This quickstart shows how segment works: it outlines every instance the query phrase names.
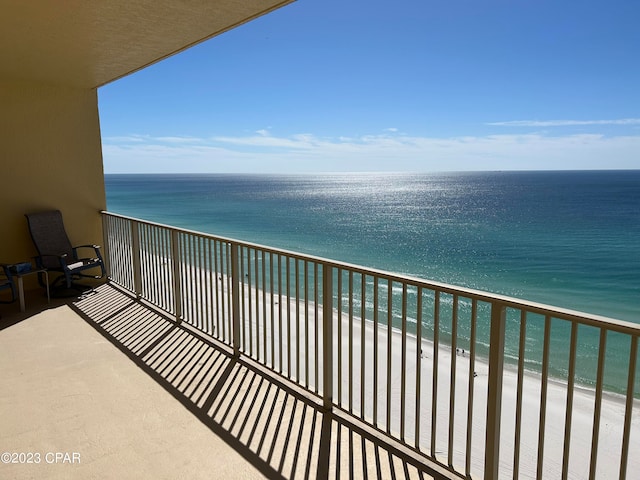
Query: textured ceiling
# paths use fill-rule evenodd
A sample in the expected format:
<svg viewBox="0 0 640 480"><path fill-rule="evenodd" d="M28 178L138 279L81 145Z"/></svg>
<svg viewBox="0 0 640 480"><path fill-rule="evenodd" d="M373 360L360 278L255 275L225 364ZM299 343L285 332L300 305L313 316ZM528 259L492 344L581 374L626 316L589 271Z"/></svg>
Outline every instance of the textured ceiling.
<svg viewBox="0 0 640 480"><path fill-rule="evenodd" d="M0 0L0 79L17 80L28 80L86 88L98 87L286 4L293 0L61 0Z"/></svg>

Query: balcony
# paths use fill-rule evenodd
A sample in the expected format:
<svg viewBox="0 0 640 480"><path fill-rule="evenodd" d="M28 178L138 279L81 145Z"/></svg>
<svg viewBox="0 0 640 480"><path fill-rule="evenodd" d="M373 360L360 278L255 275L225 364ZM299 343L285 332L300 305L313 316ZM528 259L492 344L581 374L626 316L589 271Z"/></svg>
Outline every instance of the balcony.
<svg viewBox="0 0 640 480"><path fill-rule="evenodd" d="M105 256L109 263L110 283L77 300L46 311L1 332L0 339L14 350L6 356L14 367L4 372L4 384L22 386L20 391L9 389L3 402L38 421L12 420L2 443L26 449L37 444L41 453L56 447L82 453L83 464L63 467L83 469L81 477L112 468L139 470L141 476L203 475L284 478L623 478L640 467L640 459L628 454L640 447L637 365L638 325L285 251L103 213ZM613 365L606 348L623 348L627 361ZM19 474L25 465L8 465ZM52 416L37 411L42 404Z"/></svg>
<svg viewBox="0 0 640 480"><path fill-rule="evenodd" d="M252 478L363 477L366 468L370 477L429 478L418 474L426 469L400 446L390 444L374 432L342 415L329 415L303 390L275 377L244 357L236 358L229 349L184 324L180 325L113 285L103 285L78 300L38 305L25 315L18 314L4 315L0 341L2 391L0 412L2 452L39 453L39 457L14 458L17 463L0 464L1 478ZM57 459L52 453L68 453L70 457ZM28 299L33 306L33 294Z"/></svg>

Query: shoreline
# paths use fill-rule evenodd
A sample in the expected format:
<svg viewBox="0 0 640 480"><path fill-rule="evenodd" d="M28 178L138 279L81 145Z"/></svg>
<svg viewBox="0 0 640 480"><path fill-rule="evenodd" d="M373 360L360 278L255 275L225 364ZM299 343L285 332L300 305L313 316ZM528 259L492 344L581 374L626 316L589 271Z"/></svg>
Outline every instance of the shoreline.
<svg viewBox="0 0 640 480"><path fill-rule="evenodd" d="M471 474L483 476L488 362L478 354L474 359L474 378L470 366L471 356L457 356L450 345L439 341L435 350L433 340L422 338L418 346L417 335L407 331L404 338L405 361L402 356L403 342L401 329L378 322L378 338L374 338L374 321L352 314L353 323L349 324L349 313L344 311L340 319L337 308L333 310L334 374L334 404L381 430L394 432L396 439L418 439L407 443L426 453L433 453L440 463L454 465L457 472L464 472L468 454ZM312 391L322 392L322 305L263 289L242 279L241 306L241 336L244 353ZM521 416L517 418L517 368L505 362L503 374L500 456L500 475L512 473L517 426L520 440L519 467L521 478L535 478L539 440L544 442L544 478L559 478L563 462L567 382L553 377L547 378L543 436L539 433L542 386L540 373L525 369L522 379ZM617 478L620 461L625 404L620 394L603 391L599 422L597 478ZM575 384L574 388L569 465L570 478L587 478L589 469L593 428L595 389ZM182 282L191 286L188 293L197 304L191 305L186 297L182 313L196 312L196 319L182 320L198 328L203 323L197 312L207 312L213 326L216 313L214 297L224 302L229 313L229 278L224 273L204 271L195 264L182 270ZM640 451L640 400L634 399L629 452ZM640 471L640 456L629 455L628 471ZM473 395L472 422L467 424L469 393ZM434 381L437 385L437 405L432 409L432 392ZM374 344L379 350L378 365L374 361ZM437 370L432 363L436 350L438 358ZM456 365L455 375L450 375L453 361ZM378 392L374 391L374 378L377 378ZM468 436L472 448L467 452ZM338 338L338 324L343 335ZM318 355L319 365L313 362ZM270 347L273 341L273 358Z"/></svg>
<svg viewBox="0 0 640 480"><path fill-rule="evenodd" d="M417 449L427 452L435 444L436 459L446 465L450 459L458 472L465 472L469 386L473 384L470 466L472 474L483 476L488 369L488 360L478 354L474 358L474 370L477 374L470 383L470 355L457 355L450 344L438 341L437 404L434 413L431 400L434 377L434 342L422 337L420 344L422 355L418 356L418 339L415 333L406 331L404 363L402 356L402 330L392 325L390 342L386 323L378 322L378 366L374 362L374 321L354 315L349 331L349 313L342 311L342 318L338 318L338 310L334 308L334 403L378 429L393 431L396 438L414 438L419 424ZM289 298L290 320L287 316L287 296L244 283L244 303L241 307L243 342L248 342L247 329L252 328L252 357L278 371L278 355L283 355L282 375L310 389L321 391L322 373L322 307L309 300ZM599 424L597 478L618 478L626 401L624 395L603 390ZM558 478L562 468L567 393L568 381L547 376L544 424L544 457L543 470L545 478ZM541 373L524 368L522 380L522 404L519 421L521 478L535 478L540 420L542 381ZM595 389L575 383L573 393L569 472L577 478L588 477L593 427ZM505 362L503 374L500 469L501 475L510 474L515 453L518 367ZM640 451L640 400L634 397L629 452ZM640 458L630 455L628 471L640 471ZM274 359L261 345L270 346L273 340L275 347ZM228 282L216 283L226 298ZM455 380L452 387L451 364L456 363ZM318 378L314 374L316 353L319 357ZM378 391L374 392L374 377L378 378ZM390 359L391 367L381 360L382 356ZM338 338L338 325L341 321L342 338ZM280 311L282 316L282 333L279 329ZM386 390L387 378L391 378L390 389ZM416 395L416 384L420 385L420 394ZM320 332L320 338L314 339L315 332ZM421 419L416 423L416 409ZM385 350L391 343L391 354ZM291 345L286 344L288 336L292 341ZM343 365L336 364L340 356ZM349 361L353 369L349 375ZM338 387L338 376L343 379ZM432 441L431 431L436 433Z"/></svg>

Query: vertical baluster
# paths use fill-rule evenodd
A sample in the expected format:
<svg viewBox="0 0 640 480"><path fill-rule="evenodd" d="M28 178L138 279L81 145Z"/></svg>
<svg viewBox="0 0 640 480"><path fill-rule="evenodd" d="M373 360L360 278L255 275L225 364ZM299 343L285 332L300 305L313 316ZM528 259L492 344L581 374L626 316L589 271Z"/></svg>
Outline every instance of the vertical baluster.
<svg viewBox="0 0 640 480"><path fill-rule="evenodd" d="M633 412L635 380L637 360L638 340L638 336L632 336L631 341L629 358L628 379L626 398L624 425L620 469L619 480L626 480L630 438L631 426L631 421Z"/></svg>
<svg viewBox="0 0 640 480"><path fill-rule="evenodd" d="M160 296L163 309L172 313L173 313L173 305L169 302L168 295L169 291L167 287L170 281L168 274L169 257L167 249L167 229L162 229L160 233L160 249L162 253L162 258L160 271L161 279L159 283L160 289Z"/></svg>
<svg viewBox="0 0 640 480"><path fill-rule="evenodd" d="M118 283L123 284L124 282L124 275L122 274L121 267L123 263L121 260L121 256L125 243L123 239L124 236L122 230L120 222L116 222L116 218L108 218L109 229L108 236L109 246L107 252L110 257L109 264L110 262L110 274L112 279L117 279ZM131 244L127 242L126 245Z"/></svg>
<svg viewBox="0 0 640 480"><path fill-rule="evenodd" d="M477 327L477 299L472 299L471 317L470 319L471 325L470 340L469 369L468 392L467 418L466 447L465 472L467 477L471 477L471 463L472 441L473 414L474 398L475 366L476 345Z"/></svg>
<svg viewBox="0 0 640 480"><path fill-rule="evenodd" d="M271 340L271 367L276 371L275 350L275 334L274 330L275 324L275 317L274 294L274 257L272 251L269 254L269 273L270 307L270 318Z"/></svg>
<svg viewBox="0 0 640 480"><path fill-rule="evenodd" d="M209 331L212 336L217 336L217 332L215 326L214 321L215 313L214 315L215 302L214 298L215 292L213 287L217 285L215 281L216 273L213 264L213 260L214 256L213 249L215 245L215 239L209 239L207 250L208 286L208 310L207 308L208 325Z"/></svg>
<svg viewBox="0 0 640 480"><path fill-rule="evenodd" d="M406 381L407 359L407 284L403 282L402 285L401 322L402 320L401 329L401 391L400 420L400 438L402 442L406 442L405 432L406 414Z"/></svg>
<svg viewBox="0 0 640 480"><path fill-rule="evenodd" d="M111 263L110 258L111 250L109 241L111 233L111 226L109 217L104 214L104 212L101 212L102 234L103 235L102 242L103 262L105 270L106 278L110 280L111 274Z"/></svg>
<svg viewBox="0 0 640 480"><path fill-rule="evenodd" d="M337 347L338 351L338 403L341 407L343 402L342 391L342 372L343 368L342 353L343 348L342 329L343 322L342 313L342 282L343 270L340 268L337 269L337 312L338 324L337 328L338 332L337 337L338 343Z"/></svg>
<svg viewBox="0 0 640 480"><path fill-rule="evenodd" d="M157 227L155 242L157 242L157 249L159 253L158 257L155 259L156 265L156 277L152 281L154 287L158 305L163 309L167 311L167 306L164 297L166 290L165 286L166 279L164 276L164 264L166 260L165 253L163 249L163 237L164 230Z"/></svg>
<svg viewBox="0 0 640 480"><path fill-rule="evenodd" d="M521 310L520 321L518 360L518 366L516 394L516 407L514 449L513 472L513 479L516 480L519 478L519 462L520 456L522 413L523 393L524 373L526 338L526 324L527 314L525 310Z"/></svg>
<svg viewBox="0 0 640 480"><path fill-rule="evenodd" d="M231 253L232 248L232 243L226 243L226 265L227 293L227 303L229 310L229 317L227 321L227 328L229 332L228 340L229 344L232 344L233 338L233 295L234 289L237 289L237 287L232 286L232 281L233 271Z"/></svg>
<svg viewBox="0 0 640 480"><path fill-rule="evenodd" d="M207 297L206 278L206 238L200 236L199 239L199 291L200 307L199 311L201 328L203 332L211 333L208 330L206 316Z"/></svg>
<svg viewBox="0 0 640 480"><path fill-rule="evenodd" d="M192 308L193 314L192 325L199 330L201 330L200 317L200 281L199 277L200 271L200 267L199 263L200 257L200 238L196 235L192 235L192 302L193 306Z"/></svg>
<svg viewBox="0 0 640 480"><path fill-rule="evenodd" d="M437 411L438 401L437 390L439 365L438 364L439 341L440 292L436 291L434 292L433 343L432 379L432 400L431 423L431 438L430 453L433 458L436 458L437 421Z"/></svg>
<svg viewBox="0 0 640 480"><path fill-rule="evenodd" d="M301 359L300 344L300 337L301 333L300 324L301 321L300 316L300 291L299 260L296 258L294 258L295 274L295 296L296 314L295 318L296 332L296 379L299 383L301 381L300 368Z"/></svg>
<svg viewBox="0 0 640 480"><path fill-rule="evenodd" d="M208 294L208 272L209 270L207 264L207 251L208 239L205 237L201 237L201 250L200 252L201 258L200 262L201 268L200 276L201 280L200 286L202 303L201 308L202 327L203 331L210 335L211 331L208 324L208 317L207 312L209 303Z"/></svg>
<svg viewBox="0 0 640 480"><path fill-rule="evenodd" d="M154 259L156 276L150 279L150 284L153 285L154 293L156 300L158 306L164 310L168 309L164 301L165 285L166 280L164 277L164 268L165 256L162 247L162 242L163 230L159 228L156 228L154 243L156 243L156 248L158 252L158 256Z"/></svg>
<svg viewBox="0 0 640 480"><path fill-rule="evenodd" d="M601 327L600 334L600 339L598 355L598 364L595 401L593 423L592 440L591 457L589 475L589 480L594 480L596 477L596 471L598 451L600 420L602 401L602 397L604 378L604 371L606 347L607 330Z"/></svg>
<svg viewBox="0 0 640 480"><path fill-rule="evenodd" d="M195 235L189 234L189 324L197 328L198 328L197 299L198 292L197 277L198 270L197 269L198 254L197 243L198 239Z"/></svg>
<svg viewBox="0 0 640 480"><path fill-rule="evenodd" d="M136 254L134 252L134 244L133 231L134 225L132 221L123 221L122 227L123 229L123 234L126 235L127 239L126 247L123 247L123 261L122 266L123 272L126 272L127 287L135 293L135 270L134 259Z"/></svg>
<svg viewBox="0 0 640 480"><path fill-rule="evenodd" d="M141 298L145 298L146 289L144 284L147 278L144 273L147 251L145 247L145 235L146 225L143 223L138 223L137 227L138 233L139 256L140 262L139 294L137 295Z"/></svg>
<svg viewBox="0 0 640 480"><path fill-rule="evenodd" d="M202 302L202 315L203 331L212 336L212 331L209 324L209 317L208 312L210 303L209 294L210 290L209 285L209 279L210 269L208 263L208 246L210 242L209 238L202 236L201 267L202 267L201 276Z"/></svg>
<svg viewBox="0 0 640 480"><path fill-rule="evenodd" d="M221 241L217 242L216 255L215 259L217 271L216 277L217 277L216 289L218 292L218 320L219 324L217 337L223 342L230 343L226 341L226 318L227 314L226 301L226 289L225 285L227 280L227 276L230 275L225 266L225 252L227 248L226 242ZM239 247L239 253L241 248Z"/></svg>
<svg viewBox="0 0 640 480"><path fill-rule="evenodd" d="M290 267L291 259L287 255L286 260L286 294L287 304L286 308L287 316L287 376L290 380L292 377L292 364L291 360L292 356L291 339L291 320L292 322L291 313L291 288L290 283L291 276Z"/></svg>
<svg viewBox="0 0 640 480"><path fill-rule="evenodd" d="M115 242L111 245L112 257L111 255L112 263L111 268L112 274L118 278L120 283L130 288L130 284L126 279L127 277L124 272L123 267L126 264L132 264L132 262L125 262L123 259L126 252L125 246L130 246L132 243L128 237L125 242L125 231L123 223L122 221L115 222L116 219L111 219L115 221L110 224L114 227L113 238Z"/></svg>
<svg viewBox="0 0 640 480"><path fill-rule="evenodd" d="M195 247L194 245L195 239L193 235L189 233L188 238L188 246L189 250L188 253L189 265L188 269L189 289L188 295L189 301L189 324L195 327L195 306L194 283L195 285L194 277Z"/></svg>
<svg viewBox="0 0 640 480"><path fill-rule="evenodd" d="M175 315L175 303L173 286L174 282L173 273L172 237L171 239L172 233L171 229L166 229L164 237L166 257L167 259L165 268L166 272L166 288L165 286L166 294L165 299L167 305L167 309Z"/></svg>
<svg viewBox="0 0 640 480"><path fill-rule="evenodd" d="M325 410L331 410L333 405L333 271L332 267L327 264L323 264L322 271L323 276L322 299L323 303L322 307L323 315L323 364L322 368L323 376L323 405Z"/></svg>
<svg viewBox="0 0 640 480"><path fill-rule="evenodd" d="M140 240L138 222L131 220L132 252L133 275L134 285L134 292L136 297L140 298L142 294L141 260L140 255Z"/></svg>
<svg viewBox="0 0 640 480"><path fill-rule="evenodd" d="M173 266L174 270L174 282L175 298L176 320L180 323L184 317L184 276L184 264L185 260L184 253L185 244L184 240L184 236L180 234L176 229L172 231L173 248L175 261Z"/></svg>
<svg viewBox="0 0 640 480"><path fill-rule="evenodd" d="M491 302L491 316L488 387L487 403L484 476L485 480L494 480L499 477L500 427L501 420L502 382L504 363L504 349L506 314L506 306L497 302Z"/></svg>
<svg viewBox="0 0 640 480"><path fill-rule="evenodd" d="M141 296L150 302L155 305L156 303L154 284L157 279L157 263L155 260L156 252L154 251L155 247L152 237L154 233L154 228L144 223L139 223L139 238L141 263L141 283L142 287Z"/></svg>
<svg viewBox="0 0 640 480"><path fill-rule="evenodd" d="M247 272L245 275L245 279L247 283L248 311L249 340L249 348L248 352L249 356L253 357L253 348L254 344L253 339L253 307L252 284L251 254L252 249L247 246Z"/></svg>
<svg viewBox="0 0 640 480"><path fill-rule="evenodd" d="M160 268L161 262L161 252L160 252L158 239L159 235L159 228L148 226L147 229L146 243L147 251L147 264L145 269L144 276L147 277L147 290L149 293L149 297L153 299L152 303L162 308L159 291L162 280Z"/></svg>
<svg viewBox="0 0 640 480"><path fill-rule="evenodd" d="M365 336L366 328L365 322L366 316L366 276L363 272L361 275L361 305L360 314L361 320L360 357L360 364L361 368L360 377L360 416L364 421L365 415L365 398L366 370L365 352L366 340Z"/></svg>
<svg viewBox="0 0 640 480"><path fill-rule="evenodd" d="M157 257L156 246L154 240L155 228L143 223L139 225L140 229L141 266L142 291L141 296L153 304L157 305L156 291L155 284L158 280L157 273Z"/></svg>
<svg viewBox="0 0 640 480"><path fill-rule="evenodd" d="M349 319L348 328L348 375L349 387L348 391L349 395L349 413L353 413L353 313L353 271L350 270L348 277L348 287L349 291L348 298L348 315Z"/></svg>
<svg viewBox="0 0 640 480"><path fill-rule="evenodd" d="M122 283L122 279L120 269L122 263L120 260L120 255L122 251L124 243L122 239L123 236L121 230L121 226L115 222L115 218L106 217L109 226L107 234L108 235L107 240L109 243L108 249L104 252L109 255L109 270L110 278L117 279L118 283Z"/></svg>
<svg viewBox="0 0 640 480"><path fill-rule="evenodd" d="M374 427L378 428L378 393L379 387L378 383L379 369L379 348L378 344L379 338L379 277L375 274L374 279L373 293L374 291L373 306L373 319L374 323L373 344L374 351L373 352L373 422Z"/></svg>
<svg viewBox="0 0 640 480"><path fill-rule="evenodd" d="M198 318L198 263L197 265L198 257L198 236L190 234L190 283L190 299L191 325L199 329Z"/></svg>
<svg viewBox="0 0 640 480"><path fill-rule="evenodd" d="M305 337L305 346L304 350L305 364L305 388L309 389L309 364L310 360L309 337L309 290L308 267L308 263L305 259L303 263L304 272L303 279L304 283L303 287L304 293L304 315Z"/></svg>
<svg viewBox="0 0 640 480"><path fill-rule="evenodd" d="M121 219L117 219L118 237L117 235L118 247L117 254L114 258L114 262L117 262L118 268L118 275L122 285L126 286L130 291L134 291L133 278L133 257L132 248L133 250L132 229L131 222Z"/></svg>
<svg viewBox="0 0 640 480"><path fill-rule="evenodd" d="M134 238L133 228L138 228L133 221L128 222L129 232L127 232L131 243L129 244L130 248L129 252L131 256L125 259L127 263L125 266L127 269L129 285L132 291L135 293L136 287L135 289L136 282L135 278L136 274L135 272L136 268L135 263L135 258L137 254L135 251Z"/></svg>
<svg viewBox="0 0 640 480"><path fill-rule="evenodd" d="M315 392L318 393L320 381L319 376L319 334L320 336L319 327L319 276L318 262L314 262L314 350L315 354L314 365L315 369L314 372Z"/></svg>
<svg viewBox="0 0 640 480"><path fill-rule="evenodd" d="M414 447L420 451L420 435L421 413L421 407L420 403L421 391L422 357L422 296L423 294L422 287L418 286L417 288L416 313L416 356L415 361L416 365L415 394L415 426Z"/></svg>
<svg viewBox="0 0 640 480"><path fill-rule="evenodd" d="M268 364L268 350L267 341L268 331L267 324L268 326L267 316L266 293L267 288L266 281L266 263L265 252L261 250L261 273L262 311L263 337L263 364L266 365Z"/></svg>
<svg viewBox="0 0 640 480"><path fill-rule="evenodd" d="M181 258L182 262L181 268L182 272L181 279L182 286L181 291L182 291L183 313L183 320L188 322L189 314L188 310L189 308L189 295L188 291L189 285L188 277L189 273L189 261L188 236L184 233L180 233Z"/></svg>
<svg viewBox="0 0 640 480"><path fill-rule="evenodd" d="M124 234L122 228L122 222L116 222L116 218L109 218L110 229L109 234L110 268L111 276L116 279L121 284L126 284L124 279L125 277L122 271L123 262L122 257L125 245L129 245L132 243L124 241Z"/></svg>
<svg viewBox="0 0 640 480"><path fill-rule="evenodd" d="M451 468L453 465L453 454L454 432L455 414L456 384L457 354L457 339L458 307L458 295L453 294L452 315L451 360L450 382L449 403L449 419L448 442L448 464Z"/></svg>
<svg viewBox="0 0 640 480"><path fill-rule="evenodd" d="M130 225L125 224L121 219L114 219L114 227L117 228L117 234L114 238L118 248L112 247L114 254L112 258L112 274L117 276L121 285L125 286L131 291L133 290L129 275L130 269L128 268L134 264L130 255L132 245Z"/></svg>
<svg viewBox="0 0 640 480"><path fill-rule="evenodd" d="M222 333L220 323L221 320L220 313L222 294L219 290L223 287L222 281L221 270L218 265L218 241L213 241L213 259L214 281L215 288L214 289L214 295L216 330L216 337L222 340Z"/></svg>
<svg viewBox="0 0 640 480"><path fill-rule="evenodd" d="M576 322L571 322L570 348L568 372L567 385L567 392L565 416L564 445L562 471L562 479L565 480L568 478L568 471L570 450L573 403L575 375L575 370L577 343L577 336L578 326Z"/></svg>
<svg viewBox="0 0 640 480"><path fill-rule="evenodd" d="M163 267L165 281L164 284L164 301L167 310L175 315L175 311L174 309L175 303L172 294L172 289L171 287L173 283L171 252L171 229L166 229L163 233L163 249L165 260L164 269Z"/></svg>
<svg viewBox="0 0 640 480"><path fill-rule="evenodd" d="M193 306L192 309L192 325L199 330L202 330L201 317L200 313L201 305L201 277L200 279L201 269L200 263L201 255L201 251L200 247L201 239L198 235L192 235L192 297L191 301Z"/></svg>
<svg viewBox="0 0 640 480"><path fill-rule="evenodd" d="M550 324L551 320L549 316L545 317L543 352L542 373L541 385L540 408L538 438L537 474L538 479L543 478L544 444L545 437L546 415L548 380L549 359L550 329Z"/></svg>
<svg viewBox="0 0 640 480"><path fill-rule="evenodd" d="M231 266L232 288L232 344L235 356L239 356L241 351L240 338L240 293L241 284L239 262L238 245L234 243L230 245L231 251Z"/></svg>
<svg viewBox="0 0 640 480"><path fill-rule="evenodd" d="M143 223L139 223L138 226L139 237L140 257L140 297L149 300L153 303L153 299L149 297L149 290L146 284L150 276L151 275L147 275L150 252L148 248L147 241L148 231L149 227Z"/></svg>
<svg viewBox="0 0 640 480"><path fill-rule="evenodd" d="M386 384L386 431L389 435L391 432L391 403L392 369L392 338L393 316L393 281L389 279L387 280L388 286L387 331L387 368L386 375L387 373Z"/></svg>
<svg viewBox="0 0 640 480"><path fill-rule="evenodd" d="M251 350L250 333L249 335L250 327L247 321L247 310L246 287L245 283L247 278L247 274L245 271L245 266L249 260L246 247L240 246L238 250L239 254L240 282L240 302L241 320L242 344L243 352L246 353Z"/></svg>
<svg viewBox="0 0 640 480"><path fill-rule="evenodd" d="M277 284L278 292L278 336L279 346L278 350L279 368L279 373L283 373L284 369L283 362L283 323L282 318L283 314L282 303L282 255L278 254L277 257L277 264L278 280Z"/></svg>

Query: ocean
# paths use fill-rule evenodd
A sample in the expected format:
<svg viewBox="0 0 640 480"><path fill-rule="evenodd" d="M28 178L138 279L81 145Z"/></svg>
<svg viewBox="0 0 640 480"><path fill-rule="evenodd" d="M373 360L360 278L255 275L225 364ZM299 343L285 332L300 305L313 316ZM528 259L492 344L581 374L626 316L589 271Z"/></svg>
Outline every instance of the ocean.
<svg viewBox="0 0 640 480"><path fill-rule="evenodd" d="M406 274L640 323L640 170L630 171L512 172L413 174L259 175L105 175L108 211L161 223Z"/></svg>
<svg viewBox="0 0 640 480"><path fill-rule="evenodd" d="M241 175L219 174L181 175L105 175L108 211L161 223L433 280L624 320L640 323L640 170L625 171L481 172L416 174L398 173L288 175ZM619 365L624 365L625 347L620 349ZM608 347L608 355L615 355L616 348Z"/></svg>

